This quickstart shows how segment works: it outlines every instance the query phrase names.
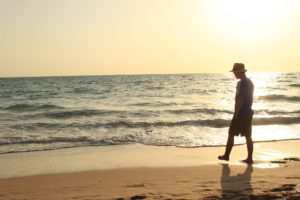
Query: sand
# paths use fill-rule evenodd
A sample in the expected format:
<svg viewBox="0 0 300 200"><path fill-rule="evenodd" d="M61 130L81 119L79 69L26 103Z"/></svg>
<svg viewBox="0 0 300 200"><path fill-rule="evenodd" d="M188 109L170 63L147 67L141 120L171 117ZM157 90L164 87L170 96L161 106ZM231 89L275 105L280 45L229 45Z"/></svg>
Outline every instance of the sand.
<svg viewBox="0 0 300 200"><path fill-rule="evenodd" d="M299 150L300 140L290 140L277 142L255 143L254 164L249 166L238 161L246 156L246 149L245 145L234 146L230 162L219 161L215 158L224 151L224 147L181 148L171 147L153 147L141 145L127 145L112 147L93 147L39 152L8 154L0 155L0 199L104 199L257 199L261 200L268 199L300 199L300 155Z"/></svg>

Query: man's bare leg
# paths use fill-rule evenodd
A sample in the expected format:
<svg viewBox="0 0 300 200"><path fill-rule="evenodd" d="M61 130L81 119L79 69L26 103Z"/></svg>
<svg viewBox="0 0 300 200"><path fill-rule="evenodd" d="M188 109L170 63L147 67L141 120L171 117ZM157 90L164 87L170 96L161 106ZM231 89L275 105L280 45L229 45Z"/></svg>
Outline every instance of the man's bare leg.
<svg viewBox="0 0 300 200"><path fill-rule="evenodd" d="M246 136L246 140L248 155L248 157L244 160L242 161L248 164L252 164L253 162L253 144L252 137L250 136Z"/></svg>
<svg viewBox="0 0 300 200"><path fill-rule="evenodd" d="M230 156L230 154L234 144L234 135L228 134L228 137L225 151L224 155L220 156L218 156L219 161L220 160L224 160L228 161Z"/></svg>

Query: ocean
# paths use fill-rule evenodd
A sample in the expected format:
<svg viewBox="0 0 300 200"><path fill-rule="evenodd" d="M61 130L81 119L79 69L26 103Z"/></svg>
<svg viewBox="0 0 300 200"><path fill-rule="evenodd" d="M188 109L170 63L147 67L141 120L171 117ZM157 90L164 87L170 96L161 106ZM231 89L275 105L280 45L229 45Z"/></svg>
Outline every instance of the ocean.
<svg viewBox="0 0 300 200"><path fill-rule="evenodd" d="M207 146L220 146L226 144L228 128L233 112L236 81L232 73L223 74L181 74L159 75L125 75L103 76L49 77L0 78L0 154L39 151L90 146L99 146L133 144L139 144L159 146L174 146L184 148L191 148ZM253 138L254 142L293 139L300 139L300 73L247 73L248 77L252 80L255 86L253 108L255 112L253 122ZM236 143L245 143L244 138L237 138Z"/></svg>

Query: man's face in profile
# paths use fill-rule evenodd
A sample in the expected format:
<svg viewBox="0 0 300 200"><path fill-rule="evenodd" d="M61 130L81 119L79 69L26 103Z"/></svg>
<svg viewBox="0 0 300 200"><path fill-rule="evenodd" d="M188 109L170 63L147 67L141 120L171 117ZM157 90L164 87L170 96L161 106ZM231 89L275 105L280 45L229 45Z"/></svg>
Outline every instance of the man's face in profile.
<svg viewBox="0 0 300 200"><path fill-rule="evenodd" d="M237 79L241 79L241 76L243 72L233 72L236 78Z"/></svg>

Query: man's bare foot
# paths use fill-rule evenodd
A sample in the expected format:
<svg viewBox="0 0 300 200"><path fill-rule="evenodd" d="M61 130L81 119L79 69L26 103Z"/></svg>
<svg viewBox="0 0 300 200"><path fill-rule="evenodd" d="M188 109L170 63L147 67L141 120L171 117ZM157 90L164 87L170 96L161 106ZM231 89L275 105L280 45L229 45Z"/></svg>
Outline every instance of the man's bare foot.
<svg viewBox="0 0 300 200"><path fill-rule="evenodd" d="M253 164L254 163L252 159L245 159L241 161L245 163L248 164Z"/></svg>
<svg viewBox="0 0 300 200"><path fill-rule="evenodd" d="M229 161L229 157L222 155L224 156L218 156L218 159L221 160Z"/></svg>

